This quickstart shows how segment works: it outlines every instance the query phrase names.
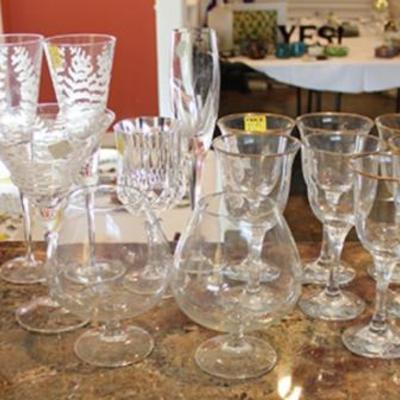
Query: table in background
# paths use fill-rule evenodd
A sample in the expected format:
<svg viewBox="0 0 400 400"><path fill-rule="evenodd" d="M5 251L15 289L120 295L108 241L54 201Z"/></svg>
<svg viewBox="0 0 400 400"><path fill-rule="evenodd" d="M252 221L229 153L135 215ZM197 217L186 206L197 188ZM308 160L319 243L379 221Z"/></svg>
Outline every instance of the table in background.
<svg viewBox="0 0 400 400"><path fill-rule="evenodd" d="M357 38L343 38L343 45L349 47L349 55L345 57L334 57L320 61L308 61L304 58L278 59L272 56L268 56L264 59L258 60L253 60L246 57L239 57L229 58L229 62L240 62L280 82L302 89L319 92L351 93L374 92L400 88L400 56L390 59L374 58L374 48L382 44L382 39L370 35ZM400 96L397 102L397 108L400 112Z"/></svg>

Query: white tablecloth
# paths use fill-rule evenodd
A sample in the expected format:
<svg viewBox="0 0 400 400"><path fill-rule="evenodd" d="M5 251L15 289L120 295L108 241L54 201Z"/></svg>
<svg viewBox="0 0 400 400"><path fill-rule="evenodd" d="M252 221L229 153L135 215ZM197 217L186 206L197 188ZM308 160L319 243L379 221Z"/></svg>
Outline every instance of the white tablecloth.
<svg viewBox="0 0 400 400"><path fill-rule="evenodd" d="M374 58L374 48L382 44L382 40L375 37L362 37L358 38L345 38L342 43L350 49L348 57L338 58L332 58L322 61L306 61L302 58L278 59L272 56L266 58L262 60L254 60L244 57L231 58L230 62L241 62L260 72L264 73L277 81L305 89L349 93L370 92L387 90L400 87L400 57L389 59Z"/></svg>

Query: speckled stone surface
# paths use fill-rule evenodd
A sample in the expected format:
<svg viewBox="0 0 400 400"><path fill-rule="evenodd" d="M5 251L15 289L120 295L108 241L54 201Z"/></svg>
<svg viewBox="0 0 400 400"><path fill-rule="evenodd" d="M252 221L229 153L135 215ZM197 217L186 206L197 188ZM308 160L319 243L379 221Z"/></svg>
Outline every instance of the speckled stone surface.
<svg viewBox="0 0 400 400"><path fill-rule="evenodd" d="M358 320L345 323L329 323L310 320L297 309L283 321L264 332L258 332L253 335L269 340L279 354L278 364L270 373L260 378L243 381L230 381L214 378L200 371L194 362L193 355L197 346L206 339L216 334L200 327L192 322L181 313L172 299L163 301L157 308L131 322L143 327L152 334L156 342L155 350L144 362L128 367L116 369L98 368L83 364L73 353L73 343L85 329L57 336L49 336L28 333L18 326L14 318L15 308L35 296L46 293L41 285L19 286L0 282L0 400L120 400L124 399L147 400L276 400L280 399L291 400L396 400L400 399L400 361L371 360L352 355L343 347L339 335L346 327L369 318L375 291L373 282L366 274L366 266L372 260L358 242L350 240L345 247L344 258L357 269L357 280L348 287L368 302L368 309ZM297 240L301 256L305 259L315 257L319 251L320 226L313 218L304 199L294 199L289 204L287 218ZM21 243L2 242L0 246L0 260L7 260L22 250Z"/></svg>

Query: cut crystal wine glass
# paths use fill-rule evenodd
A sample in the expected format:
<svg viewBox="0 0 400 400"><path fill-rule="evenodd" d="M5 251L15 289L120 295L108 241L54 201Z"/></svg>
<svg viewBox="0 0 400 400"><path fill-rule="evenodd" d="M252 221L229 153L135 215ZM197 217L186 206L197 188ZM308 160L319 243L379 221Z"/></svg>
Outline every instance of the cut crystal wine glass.
<svg viewBox="0 0 400 400"><path fill-rule="evenodd" d="M182 146L182 126L176 119L161 117L140 117L132 119L126 119L119 122L114 126L115 140L118 153L118 160L117 183L124 185L129 185L135 187L145 196L149 206L158 216L163 210L171 209L181 201L186 192L186 172L184 166L185 159ZM128 274L127 279L130 279L131 289L139 293L153 290L153 277L157 275L157 266L151 261L153 256L149 255L147 268L143 272L144 277L136 274ZM131 258L131 254L127 251L124 257ZM164 297L172 296L168 290Z"/></svg>
<svg viewBox="0 0 400 400"><path fill-rule="evenodd" d="M55 103L38 105L34 121L26 121L23 117L19 123L0 125L0 154L4 163L10 171L12 180L24 195L38 208L45 232L47 237L56 226L62 216L63 200L77 180L80 169L98 144L101 134L111 122L109 113L104 112L85 119L66 119ZM16 313L17 321L25 328L32 331L46 333L57 333L72 330L84 323L74 315L61 308L50 297L40 297L20 307ZM19 115L17 109L15 115Z"/></svg>
<svg viewBox="0 0 400 400"><path fill-rule="evenodd" d="M293 137L284 134L272 133L267 135L249 134L244 135L238 134L220 136L213 141L213 146L218 162L218 170L221 175L223 190L228 192L237 190L245 192L252 207L261 211L265 204L269 205L269 199L273 199L282 213L286 206L289 194L293 161L302 143ZM232 279L244 279L251 264L255 264L254 255L250 253L248 258L244 259L241 264L233 266L229 272ZM261 262L258 266L263 280L272 280L277 278L279 269ZM254 241L263 239L254 237Z"/></svg>
<svg viewBox="0 0 400 400"><path fill-rule="evenodd" d="M188 149L191 159L190 187L191 203L193 209L200 195L202 171L206 154L210 147L218 114L220 91L220 74L219 57L216 34L214 30L207 28L181 28L173 31L172 43L171 74L170 80L171 90L171 100L174 117L183 124L186 139L184 145Z"/></svg>
<svg viewBox="0 0 400 400"><path fill-rule="evenodd" d="M376 304L374 313L368 325L359 324L346 329L342 336L345 346L354 353L365 357L389 359L400 358L400 330L388 321L387 306L388 288L393 270L400 257L400 156L388 153L380 153L356 157L353 162L354 184L355 224L358 236L362 244L373 256L376 274Z"/></svg>
<svg viewBox="0 0 400 400"><path fill-rule="evenodd" d="M277 360L277 353L266 341L246 334L251 331L265 328L289 312L298 299L301 289L301 264L295 243L282 215L272 200L267 200L262 210L254 211L246 193L234 192L222 192L203 197L198 204L185 231L181 237L177 248L171 282L176 301L183 312L194 321L207 328L228 333L210 339L200 345L195 354L195 359L200 368L209 374L224 378L241 379L262 375L273 368ZM247 251L253 251L269 265L275 265L279 270L278 278L272 281L264 281L260 279L260 271L256 264L250 265L244 281L231 280L224 270L246 258ZM262 236L261 246L253 241L254 234ZM203 255L194 262L192 256L199 253Z"/></svg>
<svg viewBox="0 0 400 400"><path fill-rule="evenodd" d="M372 120L366 117L355 114L331 112L305 114L297 119L297 125L303 142L308 135L320 132L341 134L346 133L369 134L374 124ZM304 283L325 285L328 280L331 261L331 250L329 247L329 241L327 229L324 224L323 229L323 234L320 254L317 260L307 262L304 267L303 274L303 279ZM355 270L341 260L337 270L337 279L341 285L347 284L355 278ZM308 174L303 171L307 168L305 157L302 152L302 162L303 174L308 185L307 179Z"/></svg>
<svg viewBox="0 0 400 400"><path fill-rule="evenodd" d="M43 36L35 34L0 34L0 124L12 126L18 118L28 120L34 116L38 99L42 56L42 46ZM0 267L0 278L15 284L29 284L42 282L44 278L43 264L35 258L32 248L31 219L31 207L28 199L20 193L24 222L24 237L26 245L26 254L7 261ZM16 106L19 110L18 115L14 113Z"/></svg>
<svg viewBox="0 0 400 400"><path fill-rule="evenodd" d="M325 226L327 232L328 244L331 254L330 272L328 282L323 290L312 290L300 300L299 305L304 313L314 318L335 321L351 320L361 314L364 309L364 302L352 293L340 289L336 274L339 265L345 239L354 223L353 182L353 172L350 166L350 157L359 154L375 152L381 148L379 139L371 135L347 133L316 133L306 136L303 149L306 166L304 172L306 176L309 202L314 213Z"/></svg>
<svg viewBox="0 0 400 400"><path fill-rule="evenodd" d="M154 344L150 334L143 329L133 325L123 326L121 321L140 315L153 307L160 301L168 282L172 256L158 221L148 206L146 200L137 189L123 185L99 185L99 186L79 188L68 196L63 218L56 232L52 234L49 253L49 265L50 271L49 286L53 298L65 308L84 319L91 319L102 326L88 330L79 337L74 346L76 355L84 361L90 364L103 367L118 367L141 361L151 352ZM92 268L92 240L89 236L88 222L86 214L86 198L89 191L93 197L93 218L95 229L94 257L99 275L94 274L92 279L78 282L68 277L75 275L68 273L71 269ZM150 254L158 277L152 276L152 289L139 294L132 290L128 275L133 274L144 279L151 278L144 273ZM132 255L128 260L124 255L127 247ZM105 275L101 272L105 266L110 273ZM123 194L124 203L119 202Z"/></svg>

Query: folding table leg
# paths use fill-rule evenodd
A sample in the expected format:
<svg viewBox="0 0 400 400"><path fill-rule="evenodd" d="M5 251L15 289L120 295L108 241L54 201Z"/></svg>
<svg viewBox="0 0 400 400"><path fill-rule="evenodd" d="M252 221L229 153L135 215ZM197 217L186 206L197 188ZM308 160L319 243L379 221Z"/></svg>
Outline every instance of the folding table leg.
<svg viewBox="0 0 400 400"><path fill-rule="evenodd" d="M313 92L312 90L308 90L307 105L307 112L310 113L312 112L313 108Z"/></svg>
<svg viewBox="0 0 400 400"><path fill-rule="evenodd" d="M296 94L297 116L300 116L302 113L302 91L300 87L297 87L296 90Z"/></svg>
<svg viewBox="0 0 400 400"><path fill-rule="evenodd" d="M342 97L342 93L338 92L335 95L335 110L336 112L340 112L341 110Z"/></svg>
<svg viewBox="0 0 400 400"><path fill-rule="evenodd" d="M399 113L400 111L400 88L398 88L397 91L396 107L396 113Z"/></svg>
<svg viewBox="0 0 400 400"><path fill-rule="evenodd" d="M323 93L321 91L317 91L316 93L317 105L316 107L318 112L321 112L322 110L322 97Z"/></svg>

